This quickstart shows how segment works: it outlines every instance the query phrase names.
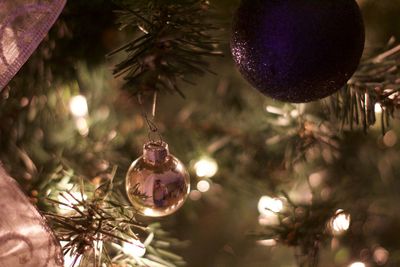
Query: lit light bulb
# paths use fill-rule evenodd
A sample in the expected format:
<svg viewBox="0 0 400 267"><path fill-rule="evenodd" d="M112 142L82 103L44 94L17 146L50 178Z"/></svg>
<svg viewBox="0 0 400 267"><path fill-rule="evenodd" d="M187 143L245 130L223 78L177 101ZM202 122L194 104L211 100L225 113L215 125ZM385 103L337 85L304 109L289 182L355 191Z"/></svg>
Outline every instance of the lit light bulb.
<svg viewBox="0 0 400 267"><path fill-rule="evenodd" d="M261 215L270 215L271 211L273 213L277 213L281 211L283 208L283 201L277 198L272 198L268 196L262 196L259 201L258 204L258 209Z"/></svg>
<svg viewBox="0 0 400 267"><path fill-rule="evenodd" d="M344 213L343 210L340 209L336 211L336 215L332 218L331 223L331 227L333 231L334 234L340 234L348 230L350 226L351 219L350 214Z"/></svg>
<svg viewBox="0 0 400 267"><path fill-rule="evenodd" d="M201 193L207 192L210 188L210 184L209 182L205 180L202 180L197 183L197 187L198 191L203 192Z"/></svg>
<svg viewBox="0 0 400 267"><path fill-rule="evenodd" d="M189 197L192 201L196 201L200 200L202 196L201 194L202 193L197 190L194 190L190 192Z"/></svg>
<svg viewBox="0 0 400 267"><path fill-rule="evenodd" d="M197 176L200 177L204 177L208 178L212 177L216 174L218 170L218 166L217 162L213 159L209 158L204 158L202 159L201 159L195 163L194 168Z"/></svg>
<svg viewBox="0 0 400 267"><path fill-rule="evenodd" d="M380 103L376 103L374 107L374 109L377 114L381 114L383 110L382 111L382 107Z"/></svg>
<svg viewBox="0 0 400 267"><path fill-rule="evenodd" d="M374 261L379 265L385 265L387 262L389 258L389 253L386 249L382 247L377 247L379 248L376 248L373 254Z"/></svg>
<svg viewBox="0 0 400 267"><path fill-rule="evenodd" d="M72 97L69 104L70 110L72 115L76 117L85 117L88 113L88 107L86 98L82 95L77 95L73 97Z"/></svg>
<svg viewBox="0 0 400 267"><path fill-rule="evenodd" d="M140 241L138 240L133 239L129 241L131 242L123 242L122 247L123 253L129 255L133 257L141 257L145 255L146 251L145 245Z"/></svg>
<svg viewBox="0 0 400 267"><path fill-rule="evenodd" d="M360 262L355 262L350 265L348 266L351 267L366 267L366 265L364 263Z"/></svg>
<svg viewBox="0 0 400 267"><path fill-rule="evenodd" d="M276 240L272 239L268 239L264 240L261 240L257 241L257 244L264 246L271 247L276 245L277 244Z"/></svg>
<svg viewBox="0 0 400 267"><path fill-rule="evenodd" d="M75 120L76 127L79 133L83 136L87 136L89 132L89 127L86 119L82 117L80 117Z"/></svg>

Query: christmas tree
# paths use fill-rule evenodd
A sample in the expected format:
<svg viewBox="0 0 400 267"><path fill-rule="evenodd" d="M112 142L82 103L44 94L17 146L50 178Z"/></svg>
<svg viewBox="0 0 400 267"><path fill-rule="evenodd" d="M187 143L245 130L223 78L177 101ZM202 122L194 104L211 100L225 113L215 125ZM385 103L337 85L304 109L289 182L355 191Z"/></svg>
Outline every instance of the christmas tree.
<svg viewBox="0 0 400 267"><path fill-rule="evenodd" d="M0 55L0 175L1 193L0 266L188 266L192 267L217 266L325 266L400 266L399 222L400 156L398 152L400 69L399 19L400 1L357 0L364 21L356 20L358 8L354 0L292 1L115 0L111 1L34 1L18 0L1 2ZM281 102L275 99L303 102L324 96L328 90L331 96L313 102L303 103ZM242 44L242 36L262 41ZM275 25L273 11L282 10ZM327 17L334 9L344 15ZM357 53L364 45L365 26L365 46L361 60ZM248 54L261 47L265 54ZM300 14L301 19L292 24L293 16ZM293 80L305 82L297 87L292 84ZM260 25L265 16L269 16L266 25ZM267 62L256 62L260 57Z"/></svg>

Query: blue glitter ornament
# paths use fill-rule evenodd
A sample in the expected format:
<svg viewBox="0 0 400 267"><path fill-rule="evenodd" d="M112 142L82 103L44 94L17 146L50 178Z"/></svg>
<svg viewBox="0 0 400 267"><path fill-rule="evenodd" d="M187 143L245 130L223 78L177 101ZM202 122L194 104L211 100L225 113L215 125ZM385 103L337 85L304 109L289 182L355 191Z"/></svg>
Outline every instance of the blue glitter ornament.
<svg viewBox="0 0 400 267"><path fill-rule="evenodd" d="M264 94L280 101L299 103L317 100L332 94L344 86L354 73L359 63L364 48L365 34L361 12L355 0L243 0L234 19L231 46L232 55L242 75L257 89Z"/></svg>

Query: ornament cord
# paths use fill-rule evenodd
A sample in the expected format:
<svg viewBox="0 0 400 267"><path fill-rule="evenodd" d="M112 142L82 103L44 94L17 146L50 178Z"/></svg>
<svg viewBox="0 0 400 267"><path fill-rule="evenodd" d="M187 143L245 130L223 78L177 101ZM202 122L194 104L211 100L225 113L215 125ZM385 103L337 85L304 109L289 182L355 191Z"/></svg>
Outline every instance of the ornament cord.
<svg viewBox="0 0 400 267"><path fill-rule="evenodd" d="M155 122L149 118L148 114L145 110L141 95L139 93L138 97L138 101L140 105L141 109L141 114L145 121L147 125L149 131L148 132L148 138L149 142L158 143L163 143L163 139L161 134L159 133L158 128ZM152 107L152 114L153 119L155 118L157 99L157 92L154 92L153 96ZM154 134L156 136L158 140L153 139Z"/></svg>

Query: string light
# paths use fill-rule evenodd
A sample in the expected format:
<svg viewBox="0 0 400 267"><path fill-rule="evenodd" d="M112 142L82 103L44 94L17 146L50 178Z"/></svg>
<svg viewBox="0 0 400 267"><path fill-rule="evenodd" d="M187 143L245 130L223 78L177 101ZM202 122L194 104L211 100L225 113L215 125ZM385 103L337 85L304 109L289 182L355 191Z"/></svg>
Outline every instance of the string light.
<svg viewBox="0 0 400 267"><path fill-rule="evenodd" d="M72 97L69 104L71 114L75 117L75 124L78 131L82 136L87 136L89 132L89 128L88 123L86 119L86 117L88 114L88 106L87 101L85 96L81 95L75 95L77 96Z"/></svg>
<svg viewBox="0 0 400 267"><path fill-rule="evenodd" d="M89 127L86 119L82 117L80 117L75 120L75 123L79 133L83 136L87 136L89 132Z"/></svg>
<svg viewBox="0 0 400 267"><path fill-rule="evenodd" d="M210 184L209 182L205 180L202 180L197 183L197 187L198 191L202 192L203 193L207 192L207 190L208 192L210 188Z"/></svg>
<svg viewBox="0 0 400 267"><path fill-rule="evenodd" d="M276 246L277 243L276 240L272 239L267 239L265 240L261 240L257 241L257 244L264 246L270 247L275 246Z"/></svg>
<svg viewBox="0 0 400 267"><path fill-rule="evenodd" d="M199 160L194 164L194 168L197 176L203 178L208 178L212 177L216 174L218 170L218 166L217 162L213 159L209 158L203 158Z"/></svg>
<svg viewBox="0 0 400 267"><path fill-rule="evenodd" d="M123 242L122 247L123 253L129 255L133 257L142 257L145 255L146 251L145 245L140 241L138 240L133 239L129 241L131 242Z"/></svg>
<svg viewBox="0 0 400 267"><path fill-rule="evenodd" d="M258 204L258 209L260 213L260 214L269 216L272 213L276 213L280 212L283 208L283 201L277 198L272 198L268 196L262 196L259 201Z"/></svg>
<svg viewBox="0 0 400 267"><path fill-rule="evenodd" d="M86 97L85 97L82 95L77 95L73 97L72 97L69 104L70 110L72 115L76 117L83 117L87 116L88 112L88 107Z"/></svg>
<svg viewBox="0 0 400 267"><path fill-rule="evenodd" d="M331 227L333 231L334 234L340 234L348 230L350 226L351 219L350 215L346 213L341 209L340 209L336 211L336 214L331 221Z"/></svg>
<svg viewBox="0 0 400 267"><path fill-rule="evenodd" d="M389 258L389 253L386 249L382 247L379 247L375 249L373 255L374 261L379 265L385 265L387 262Z"/></svg>
<svg viewBox="0 0 400 267"><path fill-rule="evenodd" d="M374 107L374 109L377 114L381 114L383 112L382 107L380 103L376 103Z"/></svg>
<svg viewBox="0 0 400 267"><path fill-rule="evenodd" d="M360 262L355 262L350 265L348 266L351 267L366 267L366 265L364 263Z"/></svg>

